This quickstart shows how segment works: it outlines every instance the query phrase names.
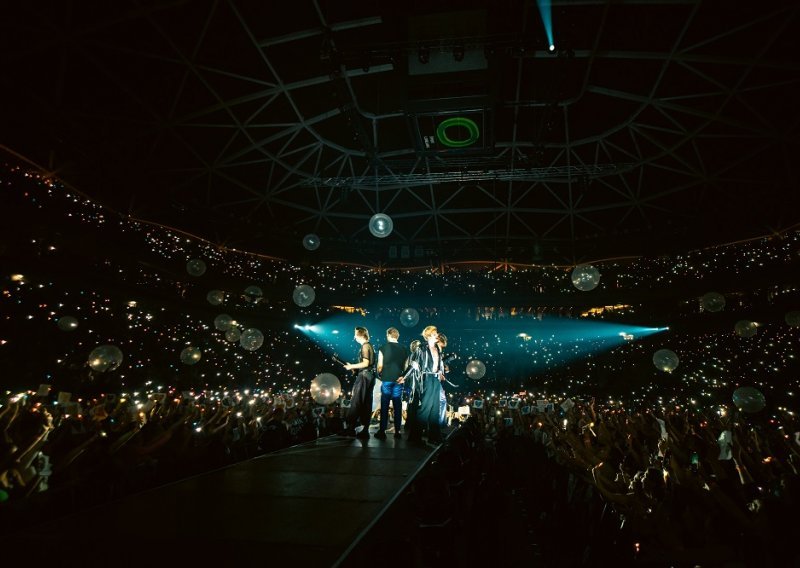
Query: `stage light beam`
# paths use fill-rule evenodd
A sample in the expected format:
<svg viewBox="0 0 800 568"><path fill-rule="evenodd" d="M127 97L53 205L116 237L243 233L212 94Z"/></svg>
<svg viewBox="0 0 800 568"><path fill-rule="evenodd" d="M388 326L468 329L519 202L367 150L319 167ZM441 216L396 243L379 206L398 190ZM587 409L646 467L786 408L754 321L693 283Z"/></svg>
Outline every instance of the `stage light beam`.
<svg viewBox="0 0 800 568"><path fill-rule="evenodd" d="M555 51L555 44L553 35L552 20L552 11L551 0L537 0L537 4L542 22L544 26L548 41L548 46L551 53Z"/></svg>

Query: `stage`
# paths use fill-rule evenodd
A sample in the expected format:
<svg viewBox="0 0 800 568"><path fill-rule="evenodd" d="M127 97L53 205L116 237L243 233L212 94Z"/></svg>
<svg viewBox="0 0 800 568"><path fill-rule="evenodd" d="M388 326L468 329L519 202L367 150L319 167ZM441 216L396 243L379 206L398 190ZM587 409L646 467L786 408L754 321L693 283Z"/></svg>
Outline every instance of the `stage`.
<svg viewBox="0 0 800 568"><path fill-rule="evenodd" d="M260 559L270 564L287 561L293 566L333 566L344 558L434 454L437 448L410 446L403 440L395 440L390 433L388 440L364 440L333 436L266 455L141 493L3 537L0 541L6 550L9 545L21 545L31 552L29 560L62 557L65 551L126 551L122 563L130 564L143 548L166 544L172 552L168 556L196 560L209 559L205 554L225 550L230 562Z"/></svg>

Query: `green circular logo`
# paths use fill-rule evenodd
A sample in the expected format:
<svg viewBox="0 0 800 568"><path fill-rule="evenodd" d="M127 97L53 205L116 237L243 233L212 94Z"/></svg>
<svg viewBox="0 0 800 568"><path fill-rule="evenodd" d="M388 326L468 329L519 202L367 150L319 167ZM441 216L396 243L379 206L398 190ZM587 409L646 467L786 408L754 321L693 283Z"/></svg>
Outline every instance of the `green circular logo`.
<svg viewBox="0 0 800 568"><path fill-rule="evenodd" d="M436 136L440 143L451 148L461 148L469 146L473 144L479 139L480 133L478 125L471 119L463 117L451 117L441 122L436 129ZM449 136L447 130L453 127L462 127L466 129L468 136L462 139L454 139Z"/></svg>

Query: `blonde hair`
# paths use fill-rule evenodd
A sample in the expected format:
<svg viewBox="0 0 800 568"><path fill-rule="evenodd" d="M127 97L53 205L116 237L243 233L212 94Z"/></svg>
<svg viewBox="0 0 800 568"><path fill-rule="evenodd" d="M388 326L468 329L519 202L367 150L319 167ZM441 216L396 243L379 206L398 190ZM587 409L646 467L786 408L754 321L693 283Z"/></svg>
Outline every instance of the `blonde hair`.
<svg viewBox="0 0 800 568"><path fill-rule="evenodd" d="M442 348L446 347L448 343L446 335L440 333L438 337L438 341L437 342L441 347Z"/></svg>
<svg viewBox="0 0 800 568"><path fill-rule="evenodd" d="M429 325L423 329L422 334L421 332L422 337L426 339L427 340L432 334L437 332L438 331L436 327L437 326Z"/></svg>
<svg viewBox="0 0 800 568"><path fill-rule="evenodd" d="M395 339L395 340L399 339L399 330L393 327L391 327L386 330L386 334L387 338Z"/></svg>
<svg viewBox="0 0 800 568"><path fill-rule="evenodd" d="M355 327L355 335L369 341L369 333L367 329L367 328L358 326L360 327Z"/></svg>
<svg viewBox="0 0 800 568"><path fill-rule="evenodd" d="M413 352L420 348L422 342L420 340L416 339L411 342L410 347L410 351Z"/></svg>

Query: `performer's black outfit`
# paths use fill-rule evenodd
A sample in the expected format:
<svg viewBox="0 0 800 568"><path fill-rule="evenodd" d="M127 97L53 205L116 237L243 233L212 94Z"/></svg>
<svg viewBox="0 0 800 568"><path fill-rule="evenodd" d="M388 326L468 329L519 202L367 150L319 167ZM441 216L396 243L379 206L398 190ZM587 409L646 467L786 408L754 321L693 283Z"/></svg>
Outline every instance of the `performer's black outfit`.
<svg viewBox="0 0 800 568"><path fill-rule="evenodd" d="M359 433L359 437L369 438L369 428L372 411L373 392L375 381L373 371L375 360L375 352L370 342L365 342L361 347L358 362L362 362L366 358L369 362L368 367L359 370L354 382L351 403L347 417L348 432L352 432L357 421L365 428Z"/></svg>
<svg viewBox="0 0 800 568"><path fill-rule="evenodd" d="M434 443L440 443L442 438L439 420L440 394L441 390L440 375L443 371L443 364L440 350L438 345L430 346L424 344L418 350L411 354L411 363L416 362L420 369L412 371L411 376L413 378L412 397L409 403L409 418L407 422L411 424L409 441L420 441L423 429L427 432L428 441ZM412 403L415 407L416 413L416 420L411 420L412 413L411 409ZM434 355L430 349L435 349L438 357L437 362L434 366Z"/></svg>

